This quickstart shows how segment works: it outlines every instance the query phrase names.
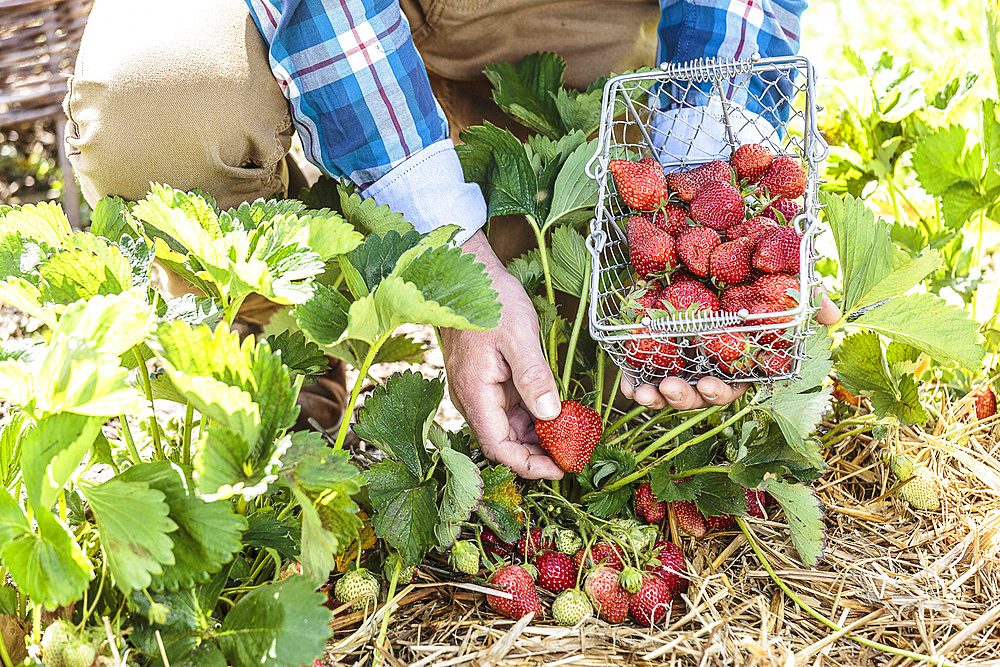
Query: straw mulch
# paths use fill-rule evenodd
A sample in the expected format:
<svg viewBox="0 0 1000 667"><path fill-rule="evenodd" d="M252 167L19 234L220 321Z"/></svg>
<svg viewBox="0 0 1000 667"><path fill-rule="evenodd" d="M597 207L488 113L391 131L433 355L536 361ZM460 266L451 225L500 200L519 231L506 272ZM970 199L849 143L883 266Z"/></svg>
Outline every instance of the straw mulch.
<svg viewBox="0 0 1000 667"><path fill-rule="evenodd" d="M417 582L399 592L382 653L383 664L444 667L452 665L897 665L912 664L914 660L860 645L852 635L928 657L933 664L1000 665L1000 585L998 567L1000 545L1000 421L975 422L969 419L970 399L952 404L945 398L929 396L934 405L932 427L891 430L886 441L874 441L863 424L853 424L865 411L856 412L829 437L828 472L814 485L826 509L827 556L816 570L804 569L797 560L781 515L750 523L776 574L809 606L844 630L837 633L807 614L771 580L739 530L718 534L698 542L682 541L694 578L664 626L648 629L589 620L574 628L560 628L548 620L514 622L494 615L472 579L457 580L444 563L422 566ZM936 512L918 512L892 496L894 481L875 453L886 447L917 455L939 474L943 487L942 509ZM385 606L370 617L338 609L326 660L333 665L375 664L373 648Z"/></svg>

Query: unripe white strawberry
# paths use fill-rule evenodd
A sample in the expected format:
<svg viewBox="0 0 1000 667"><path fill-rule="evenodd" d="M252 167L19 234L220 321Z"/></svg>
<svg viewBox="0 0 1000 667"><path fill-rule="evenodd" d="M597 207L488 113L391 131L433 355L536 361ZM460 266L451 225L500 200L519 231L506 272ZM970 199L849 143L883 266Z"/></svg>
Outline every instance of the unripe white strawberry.
<svg viewBox="0 0 1000 667"><path fill-rule="evenodd" d="M593 616L593 607L586 593L579 589L570 589L559 593L552 604L552 612L554 620L562 626L574 626L584 619Z"/></svg>
<svg viewBox="0 0 1000 667"><path fill-rule="evenodd" d="M64 648L63 653L63 663L64 667L91 667L96 657L96 650L90 645L82 641L73 641Z"/></svg>
<svg viewBox="0 0 1000 667"><path fill-rule="evenodd" d="M74 627L66 621L58 620L48 626L43 633L41 644L42 654L42 659L48 667L64 667L63 652L66 647L77 638Z"/></svg>
<svg viewBox="0 0 1000 667"><path fill-rule="evenodd" d="M583 548L583 541L575 532L569 529L562 529L556 535L555 545L557 550L568 555L573 555Z"/></svg>
<svg viewBox="0 0 1000 667"><path fill-rule="evenodd" d="M347 571L338 581L334 590L336 599L342 603L354 602L351 607L352 610L360 610L370 606L374 607L377 602L380 588L378 581L371 572L363 568Z"/></svg>
<svg viewBox="0 0 1000 667"><path fill-rule="evenodd" d="M934 511L940 509L940 483L936 475L925 466L916 462L912 457L905 455L895 455L884 451L881 456L888 464L892 473L901 481L909 480L896 490L896 495L916 509Z"/></svg>
<svg viewBox="0 0 1000 667"><path fill-rule="evenodd" d="M457 570L466 574L473 575L478 574L480 567L480 555L477 547L470 542L465 540L458 540L452 546L449 559L452 564Z"/></svg>

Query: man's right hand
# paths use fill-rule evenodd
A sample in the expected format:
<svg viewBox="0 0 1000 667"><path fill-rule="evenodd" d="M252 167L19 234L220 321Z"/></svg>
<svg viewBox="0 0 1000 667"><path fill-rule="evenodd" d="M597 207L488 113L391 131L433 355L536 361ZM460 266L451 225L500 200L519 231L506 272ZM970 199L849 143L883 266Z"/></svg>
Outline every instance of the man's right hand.
<svg viewBox="0 0 1000 667"><path fill-rule="evenodd" d="M441 329L441 345L452 401L465 417L477 438L485 456L492 461L507 465L520 477L531 479L560 479L564 474L541 448L534 430L534 419L552 419L559 415L561 404L558 387L541 349L537 314L521 283L508 272L496 256L482 232L478 232L462 246L485 264L502 306L500 325L489 331Z"/></svg>

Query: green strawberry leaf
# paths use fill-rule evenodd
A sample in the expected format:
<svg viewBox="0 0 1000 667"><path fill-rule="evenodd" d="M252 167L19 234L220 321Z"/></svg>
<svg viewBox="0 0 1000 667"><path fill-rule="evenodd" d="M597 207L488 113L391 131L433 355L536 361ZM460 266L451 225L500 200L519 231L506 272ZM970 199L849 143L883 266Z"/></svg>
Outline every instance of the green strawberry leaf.
<svg viewBox="0 0 1000 667"><path fill-rule="evenodd" d="M338 342L347 329L349 302L335 287L320 284L316 286L316 290L310 299L294 308L293 314L304 333L313 341L321 345L330 345Z"/></svg>
<svg viewBox="0 0 1000 667"><path fill-rule="evenodd" d="M392 459L388 459L370 469L367 476L369 496L376 513L371 521L376 534L396 549L407 564L418 564L425 554L436 542L434 529L438 521L438 512L436 504L437 484L433 479L424 481L412 474L405 465Z"/></svg>
<svg viewBox="0 0 1000 667"><path fill-rule="evenodd" d="M266 200L259 198L252 202L242 202L237 208L224 211L219 214L219 226L226 234L235 230L252 231L266 226L280 217L287 217L286 214L296 214L304 210L304 203L294 200Z"/></svg>
<svg viewBox="0 0 1000 667"><path fill-rule="evenodd" d="M240 495L246 500L251 500L267 491L271 483L276 481L282 455L292 442L287 435L266 450L270 457L255 455L249 442L235 431L220 426L206 431L206 439L194 462L195 478L202 498L210 502Z"/></svg>
<svg viewBox="0 0 1000 667"><path fill-rule="evenodd" d="M44 417L25 429L21 446L21 470L28 500L35 509L46 509L52 506L67 482L76 470L95 442L105 418L82 415L66 412Z"/></svg>
<svg viewBox="0 0 1000 667"><path fill-rule="evenodd" d="M52 247L59 247L63 245L63 241L74 233L72 228L60 205L54 202L41 202L37 204L28 204L17 206L4 210L0 209L0 234L14 233L26 238L44 242Z"/></svg>
<svg viewBox="0 0 1000 667"><path fill-rule="evenodd" d="M504 541L511 542L516 540L521 531L521 498L516 485L516 477L510 468L502 465L487 466L480 471L483 486L480 503L476 510L477 516Z"/></svg>
<svg viewBox="0 0 1000 667"><path fill-rule="evenodd" d="M17 476L21 474L22 465L21 460L21 454L26 433L32 425L26 412L18 411L13 411L4 425L0 429L0 486L8 488ZM0 543L4 542L0 536Z"/></svg>
<svg viewBox="0 0 1000 667"><path fill-rule="evenodd" d="M248 442L255 442L260 434L261 420L259 407L252 399L249 393L238 387L229 385L211 377L201 376L190 376L180 372L174 372L169 375L170 381L181 397L202 415L218 423L222 427L233 430Z"/></svg>
<svg viewBox="0 0 1000 667"><path fill-rule="evenodd" d="M506 267L509 272L520 281L525 290L528 294L532 294L541 283L544 278L544 272L541 263L540 256L537 249L534 249L508 262Z"/></svg>
<svg viewBox="0 0 1000 667"><path fill-rule="evenodd" d="M39 533L27 531L14 536L0 547L0 557L17 587L31 598L34 604L52 608L70 604L81 599L91 579L92 569L90 561L77 544L73 535L62 522L47 510L36 512L35 517ZM5 499L0 504L0 523L5 525L17 521L14 512L21 512L14 501ZM0 489L0 497L10 495L4 490Z"/></svg>
<svg viewBox="0 0 1000 667"><path fill-rule="evenodd" d="M17 277L36 287L40 286L41 278L36 268L58 250L45 243L9 232L0 239L0 274L6 279Z"/></svg>
<svg viewBox="0 0 1000 667"><path fill-rule="evenodd" d="M266 664L275 667L298 667L322 656L328 639L332 633L329 624L332 620L332 613L323 606L327 596L315 590L314 582L302 577L291 577L283 581L264 585L251 591L238 601L226 615L219 633L219 641L228 662L235 667L248 667Z"/></svg>
<svg viewBox="0 0 1000 667"><path fill-rule="evenodd" d="M50 327L54 326L57 320L55 309L43 304L40 288L20 276L10 276L4 281L0 281L0 300L7 304L40 320Z"/></svg>
<svg viewBox="0 0 1000 667"><path fill-rule="evenodd" d="M441 498L438 524L435 530L440 548L448 548L455 542L450 528L460 522L467 521L473 512L478 507L483 494L483 480L476 465L466 454L452 449L446 431L436 428L431 431L431 441L437 448L437 454L447 473L443 496Z"/></svg>
<svg viewBox="0 0 1000 667"><path fill-rule="evenodd" d="M586 247L585 238L568 225L560 225L553 230L550 253L550 269L553 285L557 290L579 297L587 286L587 279L589 275L591 256Z"/></svg>
<svg viewBox="0 0 1000 667"><path fill-rule="evenodd" d="M808 439L828 409L832 389L828 387L817 392L800 394L789 391L776 392L755 407L774 420L791 448L797 452L814 467L819 468L823 466L822 457L813 442Z"/></svg>
<svg viewBox="0 0 1000 667"><path fill-rule="evenodd" d="M510 116L527 127L543 134L552 139L558 139L565 131L554 95L561 88L565 62L557 54L540 52L526 56L516 65L506 62L487 64L484 72L494 88L493 101Z"/></svg>
<svg viewBox="0 0 1000 667"><path fill-rule="evenodd" d="M350 252L347 256L350 263L360 274L369 292L373 291L384 278L392 274L401 256L408 250L416 246L421 241L421 234L415 231L408 231L401 235L397 232L391 231L383 235L373 234L367 237L363 243Z"/></svg>
<svg viewBox="0 0 1000 667"><path fill-rule="evenodd" d="M941 196L957 183L966 182L979 183L983 172L982 157L969 150L969 143L966 128L955 125L949 125L938 128L933 128L922 134L912 152L912 164L918 180L925 191L932 195Z"/></svg>
<svg viewBox="0 0 1000 667"><path fill-rule="evenodd" d="M566 157L555 180L552 201L544 226L548 227L558 222L575 225L588 221L592 216L599 197L597 182L587 176L585 172L586 163L591 159L596 149L597 139L590 142L582 144ZM552 249L558 248L558 244L553 240Z"/></svg>
<svg viewBox="0 0 1000 667"><path fill-rule="evenodd" d="M837 376L842 385L853 394L869 396L877 392L895 393L895 388L889 374L884 356L882 344L878 334L871 330L846 336L838 349Z"/></svg>
<svg viewBox="0 0 1000 667"><path fill-rule="evenodd" d="M153 576L164 575L164 566L174 566L173 542L169 534L177 530L177 524L168 517L170 509L162 492L141 481L127 482L118 477L97 486L83 486L82 491L94 514L109 569L116 583L125 593L149 587Z"/></svg>
<svg viewBox="0 0 1000 667"><path fill-rule="evenodd" d="M720 472L712 472L693 476L692 482L697 480L698 488L698 494L695 501L697 507L705 516L734 515L746 515L748 511L747 503L743 487L730 479L728 473Z"/></svg>
<svg viewBox="0 0 1000 667"><path fill-rule="evenodd" d="M702 475L697 475L692 479L679 483L671 478L672 463L666 462L658 465L651 470L650 478L651 491L658 500L666 502L683 501L691 501L698 497L701 485L697 482Z"/></svg>
<svg viewBox="0 0 1000 667"><path fill-rule="evenodd" d="M353 191L353 187L340 183L337 187L339 195L340 210L346 219L358 230L365 234L384 235L391 231L403 234L413 229L412 224L406 221L401 213L391 211L387 205L378 205L373 198L364 199Z"/></svg>
<svg viewBox="0 0 1000 667"><path fill-rule="evenodd" d="M280 355L282 363L293 373L304 375L320 375L328 369L329 363L319 346L311 341L306 340L305 335L302 331L287 331L268 336L265 339L273 352Z"/></svg>
<svg viewBox="0 0 1000 667"><path fill-rule="evenodd" d="M562 87L553 95L561 123L565 127L589 136L596 132L600 121L603 92L602 86L586 92L569 91Z"/></svg>
<svg viewBox="0 0 1000 667"><path fill-rule="evenodd" d="M579 147L586 142L586 134L579 130L574 130L554 140L540 134L535 134L528 137L525 143L530 160L539 159L543 162L550 162L562 156L563 161Z"/></svg>
<svg viewBox="0 0 1000 667"><path fill-rule="evenodd" d="M298 544L289 526L269 515L256 514L247 517L248 525L242 536L242 541L244 545L260 549L271 549L284 559L298 558L300 553Z"/></svg>
<svg viewBox="0 0 1000 667"><path fill-rule="evenodd" d="M777 501L782 508L789 526L792 542L801 560L806 567L816 567L823 554L825 539L824 526L820 501L811 487L803 484L789 483L781 479L767 479L765 488Z"/></svg>
<svg viewBox="0 0 1000 667"><path fill-rule="evenodd" d="M928 420L928 414L921 404L916 381L912 375L903 375L898 380L898 389L890 393L877 392L870 398L873 410L878 417L893 416L903 424L922 424Z"/></svg>
<svg viewBox="0 0 1000 667"><path fill-rule="evenodd" d="M816 326L806 342L805 352L808 357L802 361L799 372L801 379L793 383L800 392L808 388L818 386L826 379L830 372L832 364L831 359L831 350L832 340L825 326Z"/></svg>
<svg viewBox="0 0 1000 667"><path fill-rule="evenodd" d="M600 490L585 499L588 511L594 515L601 518L610 518L619 514L627 506L629 501L632 497L632 491L627 486L612 490Z"/></svg>
<svg viewBox="0 0 1000 667"><path fill-rule="evenodd" d="M538 180L521 142L508 131L497 127L487 121L483 126L474 126L463 131L460 136L462 143L456 147L463 169L465 179L480 185L487 203L487 217L521 214L530 216L537 222L542 220L537 202Z"/></svg>
<svg viewBox="0 0 1000 667"><path fill-rule="evenodd" d="M104 238L113 243L117 243L125 234L137 239L141 235L135 224L135 220L129 215L127 205L121 197L106 197L99 199L92 212L90 232Z"/></svg>

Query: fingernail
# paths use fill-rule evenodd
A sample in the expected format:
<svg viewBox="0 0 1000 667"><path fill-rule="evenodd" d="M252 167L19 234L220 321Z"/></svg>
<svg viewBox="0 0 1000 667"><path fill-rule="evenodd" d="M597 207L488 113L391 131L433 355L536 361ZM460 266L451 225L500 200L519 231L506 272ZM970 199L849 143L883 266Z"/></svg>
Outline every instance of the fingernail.
<svg viewBox="0 0 1000 667"><path fill-rule="evenodd" d="M705 399L709 401L714 400L718 398L718 394L717 394L713 392L703 392L702 395Z"/></svg>
<svg viewBox="0 0 1000 667"><path fill-rule="evenodd" d="M681 394L677 392L667 392L665 395L666 399L671 402L678 402L682 400Z"/></svg>
<svg viewBox="0 0 1000 667"><path fill-rule="evenodd" d="M547 420L551 420L558 416L561 410L561 402L557 392L550 392L541 396L537 401L535 405L535 414L538 419Z"/></svg>

